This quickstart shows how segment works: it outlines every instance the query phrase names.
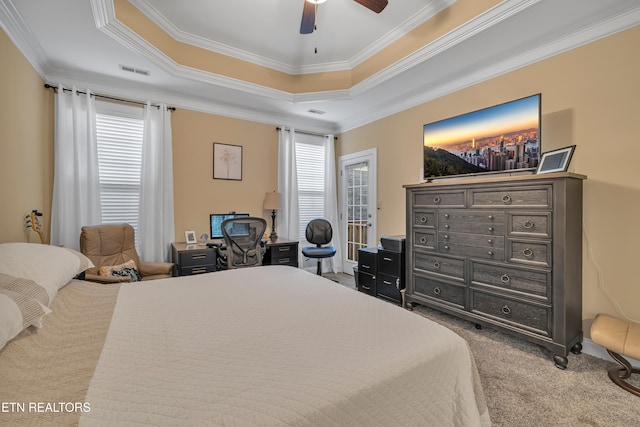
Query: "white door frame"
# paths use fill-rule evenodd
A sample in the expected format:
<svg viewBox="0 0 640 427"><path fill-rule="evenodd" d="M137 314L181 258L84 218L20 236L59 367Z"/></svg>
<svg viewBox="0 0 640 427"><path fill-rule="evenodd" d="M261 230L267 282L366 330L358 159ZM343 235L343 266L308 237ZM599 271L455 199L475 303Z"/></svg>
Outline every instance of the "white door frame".
<svg viewBox="0 0 640 427"><path fill-rule="evenodd" d="M369 149L339 157L339 204L338 208L340 225L340 229L344 247L342 257L343 271L348 274L353 274L353 267L356 263L348 260L348 248L346 247L347 235L347 215L345 208L347 202L346 197L346 178L344 175L345 167L350 164L357 163L365 161L369 161L368 198L368 211L370 216L369 221L371 225L368 228L368 244L370 248L376 246L377 232L377 148Z"/></svg>

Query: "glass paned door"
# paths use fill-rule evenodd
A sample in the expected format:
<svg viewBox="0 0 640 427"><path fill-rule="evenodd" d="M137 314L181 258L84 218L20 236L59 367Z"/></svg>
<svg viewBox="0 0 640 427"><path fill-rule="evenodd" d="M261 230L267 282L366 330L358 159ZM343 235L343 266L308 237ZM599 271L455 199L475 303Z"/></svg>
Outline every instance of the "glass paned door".
<svg viewBox="0 0 640 427"><path fill-rule="evenodd" d="M340 157L340 219L344 246L343 257L343 272L353 274L353 267L358 261L358 249L375 246L376 236L376 150L372 149Z"/></svg>

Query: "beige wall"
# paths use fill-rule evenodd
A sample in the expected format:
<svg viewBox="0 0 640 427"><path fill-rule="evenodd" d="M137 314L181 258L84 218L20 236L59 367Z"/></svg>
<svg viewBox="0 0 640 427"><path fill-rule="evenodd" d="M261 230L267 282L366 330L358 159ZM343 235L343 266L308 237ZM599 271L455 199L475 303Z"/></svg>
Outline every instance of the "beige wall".
<svg viewBox="0 0 640 427"><path fill-rule="evenodd" d="M597 312L607 312L640 322L640 284L635 268L640 231L638 224L640 216L640 146L638 125L640 118L640 85L637 74L640 67L640 57L635 53L640 42L640 26L632 29L427 103L340 135L336 150L338 156L374 147L378 148L378 198L381 208L378 214L378 233L383 234L405 233L405 195L402 185L419 181L422 156L422 126L426 123L540 92L542 96L542 143L544 152L576 143L577 147L569 170L589 176L584 186L583 255L583 319L592 319Z"/></svg>
<svg viewBox="0 0 640 427"><path fill-rule="evenodd" d="M418 182L421 163L422 124L539 92L543 94L543 146L545 151L576 143L577 147L571 166L572 171L587 175L584 198L584 319L590 319L598 312L607 312L640 322L640 287L635 276L636 245L640 238L637 220L640 216L640 175L636 164L640 156L636 124L640 116L640 87L636 75L640 65L640 57L634 53L640 40L640 28L635 28L463 90L340 135L336 149L338 156L374 147L378 148L378 199L380 203L378 230L380 234L403 234L405 230L404 184ZM243 211L268 218L269 213L262 210L263 194L276 188L277 135L273 126L179 109L173 113L175 218L176 240L184 240L184 229L208 232L208 214L212 212ZM7 83L0 106L0 195L4 203L0 213L0 241L24 241L23 218L33 208L44 210L47 227L51 200L53 153L53 94L42 87L42 81L4 33L0 31L0 54L3 59L0 76ZM243 145L243 181L212 180L212 142ZM30 232L29 239L37 242L37 236Z"/></svg>
<svg viewBox="0 0 640 427"><path fill-rule="evenodd" d="M0 28L0 57L2 61L0 68L0 81L4 82L0 97L0 202L2 206L0 210L0 242L13 241L40 241L37 234L24 228L24 217L34 209L45 212L42 218L44 235L48 242L49 235L48 230L52 188L53 160L53 97L51 91L44 88L43 81L4 32Z"/></svg>
<svg viewBox="0 0 640 427"><path fill-rule="evenodd" d="M228 118L186 110L179 109L172 113L174 180L174 204L176 241L185 241L184 230L195 230L198 237L203 233L209 233L209 214L236 211L266 218L269 231L271 225L270 212L264 211L262 205L266 193L277 190L277 156L278 136L275 126ZM243 146L243 168L241 181L213 179L213 142Z"/></svg>

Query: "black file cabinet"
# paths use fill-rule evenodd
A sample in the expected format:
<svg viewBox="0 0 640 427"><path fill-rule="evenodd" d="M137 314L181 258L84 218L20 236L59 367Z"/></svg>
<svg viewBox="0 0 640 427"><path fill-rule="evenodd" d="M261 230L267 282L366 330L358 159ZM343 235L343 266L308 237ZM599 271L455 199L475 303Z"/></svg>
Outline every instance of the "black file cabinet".
<svg viewBox="0 0 640 427"><path fill-rule="evenodd" d="M359 291L375 296L376 292L377 259L377 248L364 248L358 250L358 268L357 275L358 273L357 287Z"/></svg>
<svg viewBox="0 0 640 427"><path fill-rule="evenodd" d="M175 275L182 276L199 274L216 271L216 253L215 248L210 248L205 246L191 245L187 245L183 243L174 243L172 246L173 261L175 265Z"/></svg>
<svg viewBox="0 0 640 427"><path fill-rule="evenodd" d="M402 246L401 252L379 248L367 248L359 249L358 254L358 290L368 294L402 304L402 291L405 287L405 260L404 247Z"/></svg>

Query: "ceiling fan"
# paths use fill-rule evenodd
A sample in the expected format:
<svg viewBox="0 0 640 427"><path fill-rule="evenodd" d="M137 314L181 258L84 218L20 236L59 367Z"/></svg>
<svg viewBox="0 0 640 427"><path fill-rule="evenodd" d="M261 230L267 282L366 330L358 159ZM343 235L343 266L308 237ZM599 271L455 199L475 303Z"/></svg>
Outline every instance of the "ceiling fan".
<svg viewBox="0 0 640 427"><path fill-rule="evenodd" d="M327 0L304 0L304 4L301 23L300 32L302 34L309 34L313 32L315 28L315 18L317 5L326 1ZM388 4L388 0L353 0L376 13L380 13Z"/></svg>

